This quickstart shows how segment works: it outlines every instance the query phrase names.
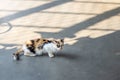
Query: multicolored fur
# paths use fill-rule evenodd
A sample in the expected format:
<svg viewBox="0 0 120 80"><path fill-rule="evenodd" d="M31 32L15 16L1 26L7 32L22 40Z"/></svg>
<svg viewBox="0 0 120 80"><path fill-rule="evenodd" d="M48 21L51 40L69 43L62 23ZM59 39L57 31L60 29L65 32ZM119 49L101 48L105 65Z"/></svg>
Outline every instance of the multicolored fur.
<svg viewBox="0 0 120 80"><path fill-rule="evenodd" d="M55 40L56 39L52 40L40 38L37 39L31 40L26 41L25 44L23 44L21 48L16 51L16 53L13 53L14 58L15 60L19 60L20 58L20 54L24 53L24 55L29 56L43 55L41 54L43 53L48 53L49 57L54 57L54 53L55 53L60 50L61 50L64 45L64 40L63 39Z"/></svg>

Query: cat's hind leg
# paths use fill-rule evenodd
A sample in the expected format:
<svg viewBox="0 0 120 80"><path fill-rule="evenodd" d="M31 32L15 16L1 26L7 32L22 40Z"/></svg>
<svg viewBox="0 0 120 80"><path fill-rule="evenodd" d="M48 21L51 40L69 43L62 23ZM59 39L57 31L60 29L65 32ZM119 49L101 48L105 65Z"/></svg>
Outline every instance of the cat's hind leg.
<svg viewBox="0 0 120 80"><path fill-rule="evenodd" d="M24 51L24 55L27 56L35 56L37 55L31 52L29 52L31 51L27 49L25 50Z"/></svg>
<svg viewBox="0 0 120 80"><path fill-rule="evenodd" d="M13 52L13 59L16 60L20 60L20 54L22 54L22 52L25 52L21 49L23 48L19 48L14 54Z"/></svg>
<svg viewBox="0 0 120 80"><path fill-rule="evenodd" d="M32 53L26 46L25 44L23 47L25 57L26 56L36 56L36 54Z"/></svg>
<svg viewBox="0 0 120 80"><path fill-rule="evenodd" d="M26 52L24 52L24 55L27 56L33 56L33 57L37 55L32 53Z"/></svg>

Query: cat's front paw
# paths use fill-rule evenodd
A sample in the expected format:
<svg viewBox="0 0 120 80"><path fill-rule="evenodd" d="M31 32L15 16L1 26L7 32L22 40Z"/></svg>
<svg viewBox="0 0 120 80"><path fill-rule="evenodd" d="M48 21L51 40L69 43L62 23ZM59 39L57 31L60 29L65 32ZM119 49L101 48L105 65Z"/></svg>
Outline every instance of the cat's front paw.
<svg viewBox="0 0 120 80"><path fill-rule="evenodd" d="M49 54L49 57L52 58L54 57L54 54Z"/></svg>

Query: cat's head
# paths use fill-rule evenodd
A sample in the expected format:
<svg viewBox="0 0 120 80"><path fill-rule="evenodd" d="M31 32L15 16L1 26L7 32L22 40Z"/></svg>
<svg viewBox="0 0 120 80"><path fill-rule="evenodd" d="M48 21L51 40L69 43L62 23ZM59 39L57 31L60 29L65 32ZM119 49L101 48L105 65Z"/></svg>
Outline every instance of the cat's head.
<svg viewBox="0 0 120 80"><path fill-rule="evenodd" d="M61 50L62 48L63 50L64 43L64 39L57 39L59 40L55 40L55 44L57 45L57 48Z"/></svg>

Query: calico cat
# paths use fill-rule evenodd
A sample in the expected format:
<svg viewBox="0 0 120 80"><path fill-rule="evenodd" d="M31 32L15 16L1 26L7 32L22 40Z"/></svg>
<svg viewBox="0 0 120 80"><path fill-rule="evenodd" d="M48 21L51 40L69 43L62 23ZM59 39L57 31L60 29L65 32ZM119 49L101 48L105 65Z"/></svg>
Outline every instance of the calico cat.
<svg viewBox="0 0 120 80"><path fill-rule="evenodd" d="M44 53L48 53L49 58L50 57L54 57L54 53L55 53L63 48L64 44L64 39L60 39L58 40L56 39L52 40L40 38L32 40L30 40L26 41L25 44L22 45L21 48L16 51L16 53L13 53L14 60L19 60L20 58L20 54L23 53L25 53L23 54L27 56L31 56L42 55Z"/></svg>

